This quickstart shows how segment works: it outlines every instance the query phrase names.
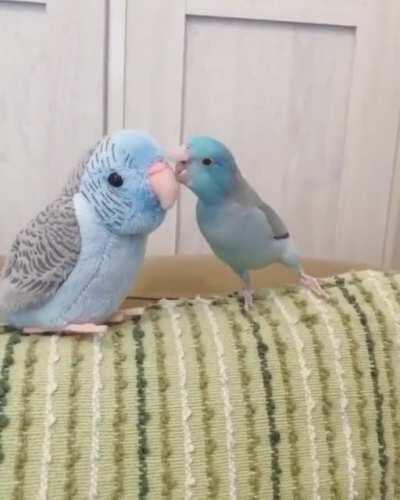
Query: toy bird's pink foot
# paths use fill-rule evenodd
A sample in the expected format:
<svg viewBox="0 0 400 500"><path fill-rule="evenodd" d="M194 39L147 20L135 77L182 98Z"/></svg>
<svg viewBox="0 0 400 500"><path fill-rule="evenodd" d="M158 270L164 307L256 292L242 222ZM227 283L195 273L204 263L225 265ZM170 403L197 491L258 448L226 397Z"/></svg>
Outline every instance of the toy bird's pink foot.
<svg viewBox="0 0 400 500"><path fill-rule="evenodd" d="M124 315L122 311L120 311L110 316L112 317L108 318L106 322L109 324L118 324L123 322L125 318L124 319Z"/></svg>
<svg viewBox="0 0 400 500"><path fill-rule="evenodd" d="M136 308L132 308L122 309L111 316L107 321L107 323L112 324L118 324L130 319L134 318L139 317L143 314L144 308L138 307Z"/></svg>
<svg viewBox="0 0 400 500"><path fill-rule="evenodd" d="M28 334L37 334L53 332L67 333L86 334L90 334L103 333L107 332L108 328L106 325L98 325L90 323L84 324L71 324L64 327L58 328L43 328L41 327L23 328L23 333Z"/></svg>
<svg viewBox="0 0 400 500"><path fill-rule="evenodd" d="M244 305L245 310L248 312L253 306L253 297L254 291L250 289L245 288L243 291Z"/></svg>
<svg viewBox="0 0 400 500"><path fill-rule="evenodd" d="M122 310L122 311L124 315L125 319L130 319L142 316L144 311L144 308L142 307L136 307L134 308L129 308Z"/></svg>
<svg viewBox="0 0 400 500"><path fill-rule="evenodd" d="M107 325L99 325L88 323L84 324L72 324L67 326L62 329L62 332L69 333L67 332L82 334L87 334L106 333L108 329Z"/></svg>
<svg viewBox="0 0 400 500"><path fill-rule="evenodd" d="M50 329L46 329L37 327L25 327L27 328L23 328L22 331L25 334L35 334L48 333Z"/></svg>
<svg viewBox="0 0 400 500"><path fill-rule="evenodd" d="M326 293L321 286L320 281L316 278L312 276L308 275L304 273L300 273L300 283L303 287L321 297L326 297L327 295Z"/></svg>

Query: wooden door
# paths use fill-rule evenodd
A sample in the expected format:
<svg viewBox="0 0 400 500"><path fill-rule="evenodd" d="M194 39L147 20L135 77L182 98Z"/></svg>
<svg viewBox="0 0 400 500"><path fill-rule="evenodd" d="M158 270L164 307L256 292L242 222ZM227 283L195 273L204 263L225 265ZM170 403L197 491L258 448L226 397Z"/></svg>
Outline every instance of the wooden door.
<svg viewBox="0 0 400 500"><path fill-rule="evenodd" d="M233 150L244 174L259 191L285 218L304 255L326 258L346 258L380 264L383 258L398 123L400 6L396 0L256 0L159 0L128 2L120 0L110 3L109 124L110 129L123 125L148 128L169 148L192 134L210 134L226 142ZM193 195L183 190L178 208L153 239L153 253L196 253L209 251L196 228Z"/></svg>
<svg viewBox="0 0 400 500"><path fill-rule="evenodd" d="M0 255L6 253L16 232L46 203L55 197L72 169L87 148L101 137L105 130L105 79L104 64L106 41L106 2L97 0L88 0L78 3L65 0L9 0L0 2L0 221Z"/></svg>

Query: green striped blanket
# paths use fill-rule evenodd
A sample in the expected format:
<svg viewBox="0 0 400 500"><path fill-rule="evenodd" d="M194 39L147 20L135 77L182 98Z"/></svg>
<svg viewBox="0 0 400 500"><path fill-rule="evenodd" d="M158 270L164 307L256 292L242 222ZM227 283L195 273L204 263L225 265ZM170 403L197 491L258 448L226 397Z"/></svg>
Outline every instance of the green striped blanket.
<svg viewBox="0 0 400 500"><path fill-rule="evenodd" d="M103 337L21 336L17 331L0 334L0 499L162 499L359 499L400 498L400 276L368 271L327 279L324 286L328 297L324 300L293 288L259 291L254 309L246 315L236 297L174 302L168 300L147 309L139 322L116 327Z"/></svg>

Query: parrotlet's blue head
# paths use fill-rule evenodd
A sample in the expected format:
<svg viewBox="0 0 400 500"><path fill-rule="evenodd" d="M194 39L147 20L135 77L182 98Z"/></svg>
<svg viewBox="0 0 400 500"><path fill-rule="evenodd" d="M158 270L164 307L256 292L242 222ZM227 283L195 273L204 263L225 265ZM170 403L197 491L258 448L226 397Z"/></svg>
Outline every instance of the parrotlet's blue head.
<svg viewBox="0 0 400 500"><path fill-rule="evenodd" d="M210 137L204 136L197 136L191 138L176 154L177 163L176 170L177 179L184 184L196 194L200 200L206 203L217 203L223 200L227 196L236 188L240 173L233 156L224 144Z"/></svg>
<svg viewBox="0 0 400 500"><path fill-rule="evenodd" d="M152 137L145 132L136 130L121 130L113 135L105 138L96 146L87 164L82 176L79 190L86 198L92 206L103 223L111 232L120 235L147 234L157 228L163 221L166 211L175 201L177 194L177 185L171 167L165 162L162 149Z"/></svg>

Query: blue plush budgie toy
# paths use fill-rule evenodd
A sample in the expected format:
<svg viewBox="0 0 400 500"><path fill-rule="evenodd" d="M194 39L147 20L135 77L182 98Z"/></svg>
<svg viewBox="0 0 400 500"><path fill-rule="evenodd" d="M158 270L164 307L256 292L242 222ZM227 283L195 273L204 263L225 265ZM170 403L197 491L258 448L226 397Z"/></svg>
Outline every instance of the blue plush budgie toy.
<svg viewBox="0 0 400 500"><path fill-rule="evenodd" d="M212 138L198 136L191 139L175 153L174 157L177 161L176 170L177 179L193 191L198 198L196 211L198 225L203 235L216 255L233 269L240 277L244 283L244 297L246 310L251 307L253 298L249 271L262 268L274 262L280 262L292 268L299 273L302 285L323 295L322 289L316 279L304 273L301 266L299 255L284 223L275 211L263 201L242 176L234 158L230 151L220 142Z"/></svg>
<svg viewBox="0 0 400 500"><path fill-rule="evenodd" d="M163 222L166 211L175 201L177 194L177 184L171 167L164 162L161 148L150 135L142 131L123 130L102 139L87 155L80 166L75 170L59 197L36 216L17 236L13 244L0 280L0 314L2 323L12 325L30 333L53 330L84 333L101 332L108 328L101 323L121 321L129 316L129 311L117 311L131 288L144 257L147 236Z"/></svg>

